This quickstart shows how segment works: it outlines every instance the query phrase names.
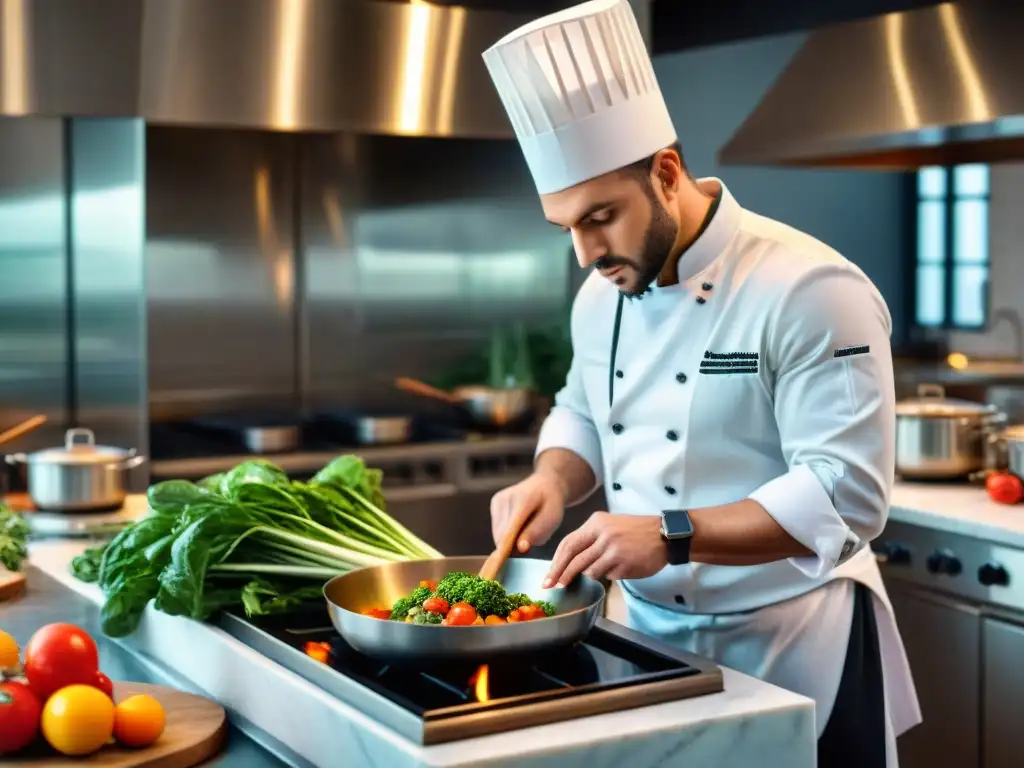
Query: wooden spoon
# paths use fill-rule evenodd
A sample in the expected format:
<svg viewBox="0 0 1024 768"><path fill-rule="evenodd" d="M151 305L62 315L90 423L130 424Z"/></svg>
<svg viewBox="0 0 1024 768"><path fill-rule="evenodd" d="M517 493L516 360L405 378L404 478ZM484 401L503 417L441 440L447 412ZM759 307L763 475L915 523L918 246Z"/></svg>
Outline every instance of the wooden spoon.
<svg viewBox="0 0 1024 768"><path fill-rule="evenodd" d="M500 571L506 560L510 557L523 530L529 521L538 510L529 506L522 506L515 514L493 553L488 558L481 568L478 575L482 578L493 580Z"/></svg>

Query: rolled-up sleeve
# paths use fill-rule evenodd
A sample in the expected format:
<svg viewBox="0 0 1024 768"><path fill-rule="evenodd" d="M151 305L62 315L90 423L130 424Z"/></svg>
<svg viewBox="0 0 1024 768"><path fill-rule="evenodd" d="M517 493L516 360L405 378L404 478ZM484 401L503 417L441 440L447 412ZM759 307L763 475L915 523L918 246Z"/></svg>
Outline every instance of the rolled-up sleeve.
<svg viewBox="0 0 1024 768"><path fill-rule="evenodd" d="M573 309L572 330L574 354L564 387L556 394L554 404L540 431L535 456L539 457L544 451L554 448L569 450L584 460L590 467L596 479L595 488L603 483L603 463L600 436L591 414L583 379L582 365L579 355L574 352L579 348L577 344L580 309L578 302Z"/></svg>
<svg viewBox="0 0 1024 768"><path fill-rule="evenodd" d="M790 561L810 577L821 576L862 549L884 529L893 479L895 456L895 394L890 343L891 319L882 296L863 274L846 264L817 266L792 287L782 302L768 338L766 354L773 378L775 416L789 472L764 484L750 495L796 540L814 553Z"/></svg>

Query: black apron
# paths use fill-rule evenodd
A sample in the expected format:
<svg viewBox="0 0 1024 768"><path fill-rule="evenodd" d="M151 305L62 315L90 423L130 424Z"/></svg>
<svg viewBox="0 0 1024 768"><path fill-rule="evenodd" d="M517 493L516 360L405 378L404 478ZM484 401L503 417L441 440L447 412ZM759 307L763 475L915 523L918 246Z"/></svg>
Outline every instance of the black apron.
<svg viewBox="0 0 1024 768"><path fill-rule="evenodd" d="M854 609L847 652L840 684L829 720L818 742L818 768L886 768L885 701L881 657L871 591L863 584L855 583ZM613 404L617 353L625 295L619 293L613 328L608 376L608 394L609 406ZM700 229L705 229L718 207L719 196L712 205Z"/></svg>

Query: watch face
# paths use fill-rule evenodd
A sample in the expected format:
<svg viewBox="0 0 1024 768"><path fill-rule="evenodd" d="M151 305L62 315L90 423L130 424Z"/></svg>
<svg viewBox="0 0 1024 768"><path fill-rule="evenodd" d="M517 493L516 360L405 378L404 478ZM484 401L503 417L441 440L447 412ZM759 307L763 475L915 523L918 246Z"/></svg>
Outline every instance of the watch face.
<svg viewBox="0 0 1024 768"><path fill-rule="evenodd" d="M671 510L662 512L662 529L666 538L684 538L692 535L693 531L692 524L688 513L683 510Z"/></svg>

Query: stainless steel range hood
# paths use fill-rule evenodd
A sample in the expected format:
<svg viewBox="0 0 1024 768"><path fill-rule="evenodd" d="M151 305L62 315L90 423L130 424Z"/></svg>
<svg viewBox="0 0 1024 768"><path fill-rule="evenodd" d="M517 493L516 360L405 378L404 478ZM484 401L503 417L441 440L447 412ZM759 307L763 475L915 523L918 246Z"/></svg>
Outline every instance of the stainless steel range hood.
<svg viewBox="0 0 1024 768"><path fill-rule="evenodd" d="M966 0L909 12L895 13L815 31L751 114L720 151L718 160L723 164L912 169L930 165L1024 160L1024 38L1024 3L995 0Z"/></svg>
<svg viewBox="0 0 1024 768"><path fill-rule="evenodd" d="M415 136L512 137L511 127L481 60L480 52L506 33L537 15L380 0L0 0L0 115L137 116L154 123L255 128L288 131L351 131Z"/></svg>

